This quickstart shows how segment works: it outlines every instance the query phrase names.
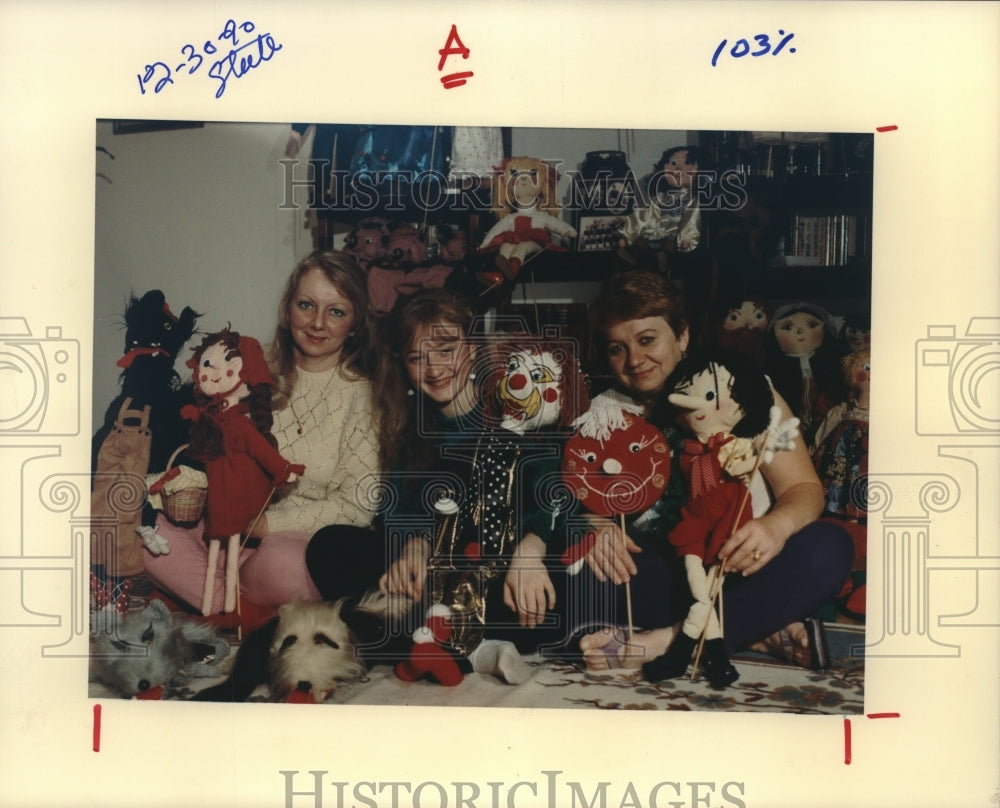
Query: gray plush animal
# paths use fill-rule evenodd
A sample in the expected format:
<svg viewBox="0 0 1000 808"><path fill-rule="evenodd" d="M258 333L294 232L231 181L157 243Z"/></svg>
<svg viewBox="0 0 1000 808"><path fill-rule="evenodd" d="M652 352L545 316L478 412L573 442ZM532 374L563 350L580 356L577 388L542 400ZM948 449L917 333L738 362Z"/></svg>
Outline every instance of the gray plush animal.
<svg viewBox="0 0 1000 808"><path fill-rule="evenodd" d="M170 612L162 601L154 600L144 610L121 615L112 605L93 614L90 644L90 680L104 685L121 698L159 698L164 687L182 685L191 677L219 676L223 672L216 664L229 653L229 644L218 635L213 627Z"/></svg>

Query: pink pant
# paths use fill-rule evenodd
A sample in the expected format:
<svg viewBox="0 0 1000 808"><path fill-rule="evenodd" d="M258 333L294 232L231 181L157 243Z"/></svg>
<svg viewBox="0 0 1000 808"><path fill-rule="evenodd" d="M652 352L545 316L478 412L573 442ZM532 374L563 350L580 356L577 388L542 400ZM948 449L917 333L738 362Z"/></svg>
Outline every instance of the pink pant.
<svg viewBox="0 0 1000 808"><path fill-rule="evenodd" d="M256 549L243 549L240 555L240 596L259 606L268 607L279 606L294 599L317 600L321 598L306 569L305 552L310 535L299 530L267 534ZM157 531L169 544L169 554L154 555L144 548L143 556L146 572L157 587L194 608L200 610L207 566L208 548L203 538L203 523L191 528L179 528L160 514L157 519ZM213 612L223 609L227 539L222 539L216 572Z"/></svg>

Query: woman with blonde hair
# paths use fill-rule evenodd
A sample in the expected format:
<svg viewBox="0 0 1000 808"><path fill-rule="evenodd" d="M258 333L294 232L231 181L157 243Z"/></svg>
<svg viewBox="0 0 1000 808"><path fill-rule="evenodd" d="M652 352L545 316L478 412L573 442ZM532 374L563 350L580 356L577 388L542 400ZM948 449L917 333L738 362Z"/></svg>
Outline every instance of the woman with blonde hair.
<svg viewBox="0 0 1000 808"><path fill-rule="evenodd" d="M274 380L272 432L281 455L307 469L292 485L281 487L257 522L240 557L241 612L245 628L270 616L277 607L295 598L311 600L320 598L306 570L305 551L310 536L322 526L334 522L362 526L370 524L375 512L367 492L378 470L378 434L372 412L370 377L371 318L363 273L351 257L339 252L315 252L299 262L290 274L279 304L274 336L267 349L269 367ZM200 523L193 528L176 525L160 514L156 531L167 541L167 554L144 553L145 569L156 586L175 599L192 606L201 603L207 552ZM215 611L221 609L223 586L216 586Z"/></svg>

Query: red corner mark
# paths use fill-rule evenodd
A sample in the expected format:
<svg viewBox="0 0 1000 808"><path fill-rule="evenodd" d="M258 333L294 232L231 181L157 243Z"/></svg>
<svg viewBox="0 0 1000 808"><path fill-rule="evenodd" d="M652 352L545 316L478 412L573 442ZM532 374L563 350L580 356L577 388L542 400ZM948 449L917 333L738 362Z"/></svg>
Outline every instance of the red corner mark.
<svg viewBox="0 0 1000 808"><path fill-rule="evenodd" d="M100 704L95 704L93 708L93 716L94 720L93 727L93 752L100 752L101 718L101 711L102 709Z"/></svg>
<svg viewBox="0 0 1000 808"><path fill-rule="evenodd" d="M845 747L844 760L844 765L850 765L852 761L852 728L850 719L844 717L844 743ZM866 718L871 719L900 718L901 714L897 712L886 712L882 713L872 713L866 714Z"/></svg>
<svg viewBox="0 0 1000 808"><path fill-rule="evenodd" d="M885 125L887 126L876 127L876 132L886 132L898 130L898 126L894 125Z"/></svg>

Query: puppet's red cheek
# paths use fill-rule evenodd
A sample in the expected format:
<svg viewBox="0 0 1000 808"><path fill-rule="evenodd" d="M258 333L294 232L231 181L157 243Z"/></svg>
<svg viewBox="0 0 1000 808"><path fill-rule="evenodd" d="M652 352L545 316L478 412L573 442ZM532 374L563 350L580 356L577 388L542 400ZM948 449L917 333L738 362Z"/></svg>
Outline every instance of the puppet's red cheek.
<svg viewBox="0 0 1000 808"><path fill-rule="evenodd" d="M207 381L209 379L208 378L207 374L203 374L202 376L201 374L200 381L203 383Z"/></svg>
<svg viewBox="0 0 1000 808"><path fill-rule="evenodd" d="M233 376L233 372L232 370L228 370L226 375L228 376L226 377L231 377Z"/></svg>
<svg viewBox="0 0 1000 808"><path fill-rule="evenodd" d="M558 397L557 391L551 388L547 388L542 394L542 399L548 403L552 403L556 401Z"/></svg>
<svg viewBox="0 0 1000 808"><path fill-rule="evenodd" d="M527 384L527 379L523 374L519 373L510 377L509 384L510 388L514 390L522 390Z"/></svg>

